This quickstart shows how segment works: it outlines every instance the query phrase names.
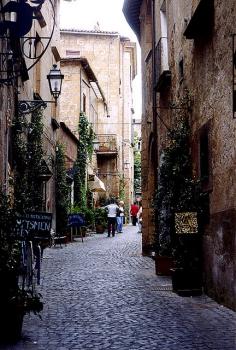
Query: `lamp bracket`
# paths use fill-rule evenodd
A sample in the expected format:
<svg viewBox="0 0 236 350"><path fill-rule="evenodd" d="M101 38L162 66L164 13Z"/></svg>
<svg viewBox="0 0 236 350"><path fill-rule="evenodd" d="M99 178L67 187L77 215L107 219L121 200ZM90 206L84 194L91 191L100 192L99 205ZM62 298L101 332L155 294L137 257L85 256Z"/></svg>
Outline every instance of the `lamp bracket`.
<svg viewBox="0 0 236 350"><path fill-rule="evenodd" d="M49 46L54 32L55 24L55 12L52 0L42 0L32 1L33 5L31 6L23 0L14 1L10 0L7 5L3 5L3 0L0 0L0 46L1 50L0 55L0 84L8 85L14 85L17 78L22 76L22 64L27 73L32 67L34 67L44 54ZM35 13L39 12L46 1L49 1L52 12L52 22L48 23L48 27L49 36L38 36L40 35L33 36L29 35L32 27L35 20L39 20L39 17L34 15ZM16 22L7 20L5 15L8 14L16 15Z"/></svg>
<svg viewBox="0 0 236 350"><path fill-rule="evenodd" d="M30 101L24 100L18 101L18 110L20 114L28 114L33 112L39 109L40 108L45 108L47 107L47 103L56 103L56 101L45 101L40 98L42 97L38 97L38 99ZM37 96L39 96L38 94Z"/></svg>

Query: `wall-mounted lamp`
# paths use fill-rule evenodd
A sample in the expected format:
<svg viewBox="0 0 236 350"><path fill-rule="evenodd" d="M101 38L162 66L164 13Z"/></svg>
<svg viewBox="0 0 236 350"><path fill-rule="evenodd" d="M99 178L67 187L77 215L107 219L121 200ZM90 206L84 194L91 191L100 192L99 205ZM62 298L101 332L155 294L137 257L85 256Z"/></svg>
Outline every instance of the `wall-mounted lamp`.
<svg viewBox="0 0 236 350"><path fill-rule="evenodd" d="M125 170L129 169L130 163L131 162L125 161L124 164L124 168Z"/></svg>
<svg viewBox="0 0 236 350"><path fill-rule="evenodd" d="M46 109L47 103L55 103L57 106L57 100L59 96L61 93L62 81L64 78L64 76L59 69L55 63L47 76L47 77L51 94L55 100L56 101L45 101L39 96L40 95L35 93L34 96L34 100L31 101L23 100L18 101L18 109L21 114L28 114L42 107Z"/></svg>
<svg viewBox="0 0 236 350"><path fill-rule="evenodd" d="M62 80L64 79L64 76L61 72L59 68L58 69L56 64L55 63L47 76L47 77L49 84L50 91L56 102L58 98L61 93Z"/></svg>
<svg viewBox="0 0 236 350"><path fill-rule="evenodd" d="M93 147L94 151L98 151L99 150L99 146L100 144L99 140L95 138L93 141Z"/></svg>

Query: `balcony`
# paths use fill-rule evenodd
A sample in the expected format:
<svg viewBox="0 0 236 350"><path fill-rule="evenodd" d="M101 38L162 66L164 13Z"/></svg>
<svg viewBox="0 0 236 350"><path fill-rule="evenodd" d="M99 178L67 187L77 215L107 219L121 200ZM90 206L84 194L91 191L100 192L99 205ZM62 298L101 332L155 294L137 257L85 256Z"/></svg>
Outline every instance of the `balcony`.
<svg viewBox="0 0 236 350"><path fill-rule="evenodd" d="M156 47L155 57L156 56L155 62L156 60L155 71L155 76L156 80L155 83L155 87L156 91L160 92L161 91L167 87L170 86L171 80L171 73L169 69L168 58L168 41L167 37L161 37Z"/></svg>
<svg viewBox="0 0 236 350"><path fill-rule="evenodd" d="M184 36L188 39L193 39L202 38L206 39L207 37L212 35L212 32L214 28L214 0L200 0L198 5L195 10L188 24L184 33Z"/></svg>
<svg viewBox="0 0 236 350"><path fill-rule="evenodd" d="M110 135L104 134L98 134L96 135L96 139L94 142L94 150L98 157L99 156L113 156L113 157L118 155L118 148L117 135L115 134L108 134Z"/></svg>

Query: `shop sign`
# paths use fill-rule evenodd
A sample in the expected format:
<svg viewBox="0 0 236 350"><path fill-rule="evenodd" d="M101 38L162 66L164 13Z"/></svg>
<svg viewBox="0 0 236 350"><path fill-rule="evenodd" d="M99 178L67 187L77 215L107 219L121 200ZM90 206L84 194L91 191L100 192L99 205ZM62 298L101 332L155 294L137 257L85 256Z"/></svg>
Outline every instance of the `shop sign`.
<svg viewBox="0 0 236 350"><path fill-rule="evenodd" d="M16 233L22 237L26 237L30 236L31 237L40 236L45 237L50 235L51 228L52 222L52 213L40 212L29 212L24 215L25 216L20 216L17 218L16 229Z"/></svg>
<svg viewBox="0 0 236 350"><path fill-rule="evenodd" d="M198 227L197 212L182 212L178 213L175 213L175 230L176 234L197 234L198 232Z"/></svg>

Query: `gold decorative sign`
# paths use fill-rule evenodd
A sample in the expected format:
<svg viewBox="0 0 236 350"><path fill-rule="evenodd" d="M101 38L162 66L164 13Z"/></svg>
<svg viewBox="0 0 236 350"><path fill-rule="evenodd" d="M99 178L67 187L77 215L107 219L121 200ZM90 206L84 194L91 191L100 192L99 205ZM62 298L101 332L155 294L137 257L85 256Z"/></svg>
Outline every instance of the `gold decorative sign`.
<svg viewBox="0 0 236 350"><path fill-rule="evenodd" d="M194 234L198 233L198 229L197 212L184 212L180 213L175 213L175 230L176 234Z"/></svg>

